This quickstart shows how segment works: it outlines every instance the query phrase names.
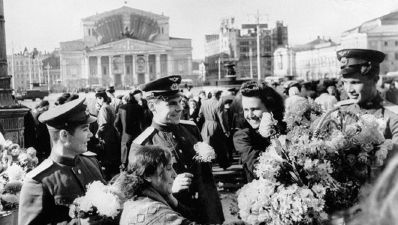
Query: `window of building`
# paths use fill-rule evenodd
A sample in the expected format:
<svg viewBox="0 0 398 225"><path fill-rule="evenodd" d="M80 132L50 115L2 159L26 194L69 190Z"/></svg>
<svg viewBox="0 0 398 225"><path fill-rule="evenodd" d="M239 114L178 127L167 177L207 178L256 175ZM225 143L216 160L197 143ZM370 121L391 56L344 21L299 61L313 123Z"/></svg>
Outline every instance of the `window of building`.
<svg viewBox="0 0 398 225"><path fill-rule="evenodd" d="M88 35L91 36L91 29L88 29Z"/></svg>
<svg viewBox="0 0 398 225"><path fill-rule="evenodd" d="M385 59L383 60L387 61L388 59L388 54L385 54Z"/></svg>
<svg viewBox="0 0 398 225"><path fill-rule="evenodd" d="M385 41L384 44L384 46L388 46L388 41Z"/></svg>
<svg viewBox="0 0 398 225"><path fill-rule="evenodd" d="M398 41L395 41L395 46L398 46Z"/></svg>
<svg viewBox="0 0 398 225"><path fill-rule="evenodd" d="M398 60L398 53L396 51L395 56L395 60Z"/></svg>

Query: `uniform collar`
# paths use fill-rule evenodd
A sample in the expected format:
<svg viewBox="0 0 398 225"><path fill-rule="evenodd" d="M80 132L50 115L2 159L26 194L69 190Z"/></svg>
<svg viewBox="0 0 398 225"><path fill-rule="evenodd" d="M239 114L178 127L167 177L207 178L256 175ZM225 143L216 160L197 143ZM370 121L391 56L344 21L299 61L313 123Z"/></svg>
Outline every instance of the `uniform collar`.
<svg viewBox="0 0 398 225"><path fill-rule="evenodd" d="M166 132L172 132L176 130L177 129L177 125L171 124L165 124L167 125L160 124L154 121L152 121L152 125L151 126L158 130Z"/></svg>
<svg viewBox="0 0 398 225"><path fill-rule="evenodd" d="M382 106L383 99L382 98L378 93L376 96L369 100L363 103L359 104L359 106L363 109L374 109L381 108Z"/></svg>
<svg viewBox="0 0 398 225"><path fill-rule="evenodd" d="M60 165L75 166L75 158L71 158L60 155L54 152L51 152L50 157L50 159L57 163L62 164Z"/></svg>

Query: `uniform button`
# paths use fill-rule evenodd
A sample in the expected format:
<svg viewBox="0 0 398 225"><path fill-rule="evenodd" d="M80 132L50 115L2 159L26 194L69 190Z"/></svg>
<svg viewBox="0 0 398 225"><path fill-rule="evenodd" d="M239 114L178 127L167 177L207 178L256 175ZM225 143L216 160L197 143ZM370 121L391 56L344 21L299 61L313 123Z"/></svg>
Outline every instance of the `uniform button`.
<svg viewBox="0 0 398 225"><path fill-rule="evenodd" d="M183 166L187 169L189 167L186 165Z"/></svg>
<svg viewBox="0 0 398 225"><path fill-rule="evenodd" d="M180 148L179 151L180 153L184 153L183 152Z"/></svg>
<svg viewBox="0 0 398 225"><path fill-rule="evenodd" d="M175 135L171 135L173 136L171 137L175 139Z"/></svg>
<svg viewBox="0 0 398 225"><path fill-rule="evenodd" d="M79 168L78 170L78 174L81 174L81 170Z"/></svg>

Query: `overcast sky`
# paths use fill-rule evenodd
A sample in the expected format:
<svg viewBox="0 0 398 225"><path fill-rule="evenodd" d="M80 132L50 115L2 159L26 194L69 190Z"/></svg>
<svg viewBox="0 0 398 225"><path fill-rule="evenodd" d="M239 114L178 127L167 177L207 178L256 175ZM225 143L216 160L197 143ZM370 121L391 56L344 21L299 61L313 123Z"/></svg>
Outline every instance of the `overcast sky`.
<svg viewBox="0 0 398 225"><path fill-rule="evenodd" d="M25 46L31 49L35 47L42 51L51 51L59 46L59 42L82 38L83 33L80 19L99 13L122 7L123 5L159 14L163 13L170 18L170 35L174 37L188 38L192 39L193 55L195 59L204 57L204 35L217 32L220 22L222 18L234 16L238 25L242 23L254 23L256 14L258 9L262 23L269 23L272 27L276 20L282 20L288 25L289 39L290 44L302 44L310 41L319 36L337 38L341 32L359 25L367 20L378 17L398 9L398 0L139 0L23 0L4 0L7 52L11 53L13 45L14 52L22 51Z"/></svg>

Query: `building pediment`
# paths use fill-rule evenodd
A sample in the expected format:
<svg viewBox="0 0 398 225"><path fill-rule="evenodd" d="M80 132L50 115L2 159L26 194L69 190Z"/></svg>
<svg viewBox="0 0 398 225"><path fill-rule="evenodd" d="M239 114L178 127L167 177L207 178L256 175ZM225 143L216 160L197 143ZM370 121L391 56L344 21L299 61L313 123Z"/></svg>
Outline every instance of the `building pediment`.
<svg viewBox="0 0 398 225"><path fill-rule="evenodd" d="M134 39L127 38L121 40L101 45L97 46L91 48L89 53L90 55L90 52L95 53L113 53L117 52L124 53L133 53L156 52L162 52L166 51L171 50L170 46L160 44L151 42L147 42Z"/></svg>

